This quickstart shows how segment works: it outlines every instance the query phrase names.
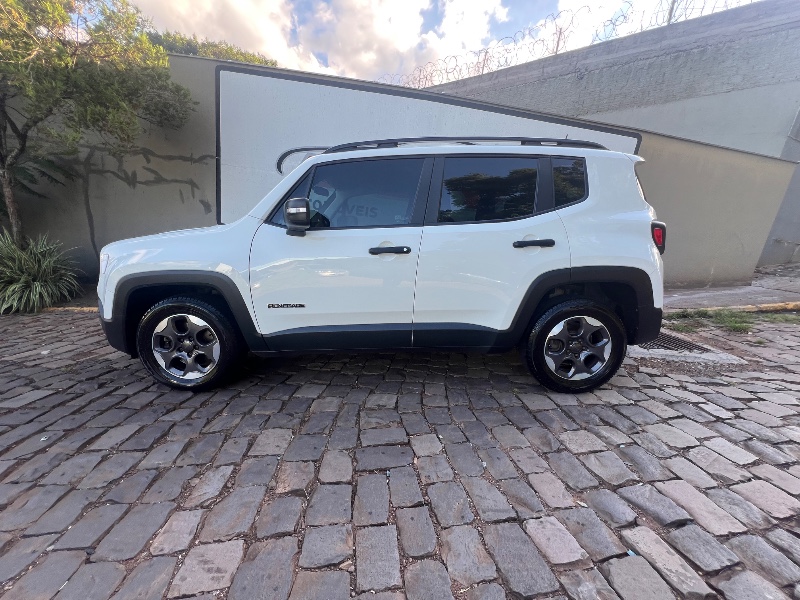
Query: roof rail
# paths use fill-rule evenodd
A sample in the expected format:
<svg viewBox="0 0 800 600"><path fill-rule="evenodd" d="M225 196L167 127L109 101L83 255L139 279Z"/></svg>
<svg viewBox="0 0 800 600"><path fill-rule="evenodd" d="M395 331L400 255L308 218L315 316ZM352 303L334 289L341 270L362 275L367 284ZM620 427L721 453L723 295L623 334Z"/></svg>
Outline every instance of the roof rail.
<svg viewBox="0 0 800 600"><path fill-rule="evenodd" d="M493 137L478 136L471 137L461 136L463 137L426 137L373 140L347 143L331 147L322 153L327 154L354 150L376 148L395 148L403 144L407 144L427 142L455 142L471 146L475 142L516 142L524 146L547 146L581 148L586 148L606 150L607 148L599 143L587 141L556 138Z"/></svg>

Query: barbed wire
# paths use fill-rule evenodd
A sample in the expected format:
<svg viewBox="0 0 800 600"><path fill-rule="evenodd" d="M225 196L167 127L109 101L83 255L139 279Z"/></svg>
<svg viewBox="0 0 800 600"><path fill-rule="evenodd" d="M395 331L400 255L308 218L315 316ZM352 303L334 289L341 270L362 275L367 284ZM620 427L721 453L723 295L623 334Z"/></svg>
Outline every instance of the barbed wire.
<svg viewBox="0 0 800 600"><path fill-rule="evenodd" d="M568 42L575 32L580 19L592 14L591 8L585 5L575 10L566 9L549 15L534 26L524 28L513 35L497 40L487 47L460 55L453 55L416 67L410 74L387 74L379 78L378 82L420 89L487 73L561 53L569 49ZM744 5L759 0L660 0L656 8L650 11L638 11L634 0L626 0L618 11L610 18L602 22L592 35L591 44L597 43Z"/></svg>

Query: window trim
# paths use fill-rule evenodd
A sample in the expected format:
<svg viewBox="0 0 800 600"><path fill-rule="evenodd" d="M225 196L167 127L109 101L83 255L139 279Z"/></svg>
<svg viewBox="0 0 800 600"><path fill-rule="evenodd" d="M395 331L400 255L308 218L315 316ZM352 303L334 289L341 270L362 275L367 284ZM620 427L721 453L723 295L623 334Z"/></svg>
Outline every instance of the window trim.
<svg viewBox="0 0 800 600"><path fill-rule="evenodd" d="M539 155L514 153L501 154L455 154L437 155L428 199L429 210L426 211L424 226L449 226L488 223L499 223L519 221L531 218L540 214L538 210L540 195L548 193L541 178L543 156ZM438 217L441 204L441 196L443 185L444 165L447 158L520 158L533 159L537 161L537 180L533 211L528 215L518 217L502 219L449 222L439 222Z"/></svg>
<svg viewBox="0 0 800 600"><path fill-rule="evenodd" d="M576 156L568 156L564 155L556 156L555 155L551 157L551 167L550 171L553 181L553 210L559 210L573 206L585 201L589 196L589 181L587 160L586 157ZM556 159L579 160L583 161L583 167L585 190L583 197L570 203L559 206L555 206L555 182L554 171L553 160Z"/></svg>
<svg viewBox="0 0 800 600"><path fill-rule="evenodd" d="M282 229L286 229L285 225L271 222L275 214L282 209L297 184L310 174L312 186L317 167L343 163L413 159L424 159L417 188L414 198L410 222L405 224L337 227L311 227L306 232L321 231L335 231L361 229L383 229L403 227L423 227L425 214L430 192L431 178L434 162L434 157L428 154L413 154L415 155L382 156L342 159L322 162L313 166L297 179L291 190L281 198L265 220L266 224Z"/></svg>

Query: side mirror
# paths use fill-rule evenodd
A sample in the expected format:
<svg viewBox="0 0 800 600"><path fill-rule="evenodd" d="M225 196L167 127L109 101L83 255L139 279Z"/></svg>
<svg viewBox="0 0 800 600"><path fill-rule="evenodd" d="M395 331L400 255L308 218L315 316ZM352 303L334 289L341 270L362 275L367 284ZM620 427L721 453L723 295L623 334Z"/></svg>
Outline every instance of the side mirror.
<svg viewBox="0 0 800 600"><path fill-rule="evenodd" d="M286 201L283 208L285 221L288 235L304 236L306 231L310 226L310 207L308 198L293 198Z"/></svg>

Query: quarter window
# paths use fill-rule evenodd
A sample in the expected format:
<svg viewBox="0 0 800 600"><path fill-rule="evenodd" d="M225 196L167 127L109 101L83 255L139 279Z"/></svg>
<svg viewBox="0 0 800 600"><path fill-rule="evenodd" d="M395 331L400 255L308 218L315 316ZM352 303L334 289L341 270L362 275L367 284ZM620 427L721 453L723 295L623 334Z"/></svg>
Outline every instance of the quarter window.
<svg viewBox="0 0 800 600"><path fill-rule="evenodd" d="M584 159L574 158L552 158L555 205L555 209L584 199L586 195L586 172Z"/></svg>
<svg viewBox="0 0 800 600"><path fill-rule="evenodd" d="M439 223L493 221L517 219L533 215L537 188L537 160L532 158L486 157L445 158L443 183L438 218Z"/></svg>

